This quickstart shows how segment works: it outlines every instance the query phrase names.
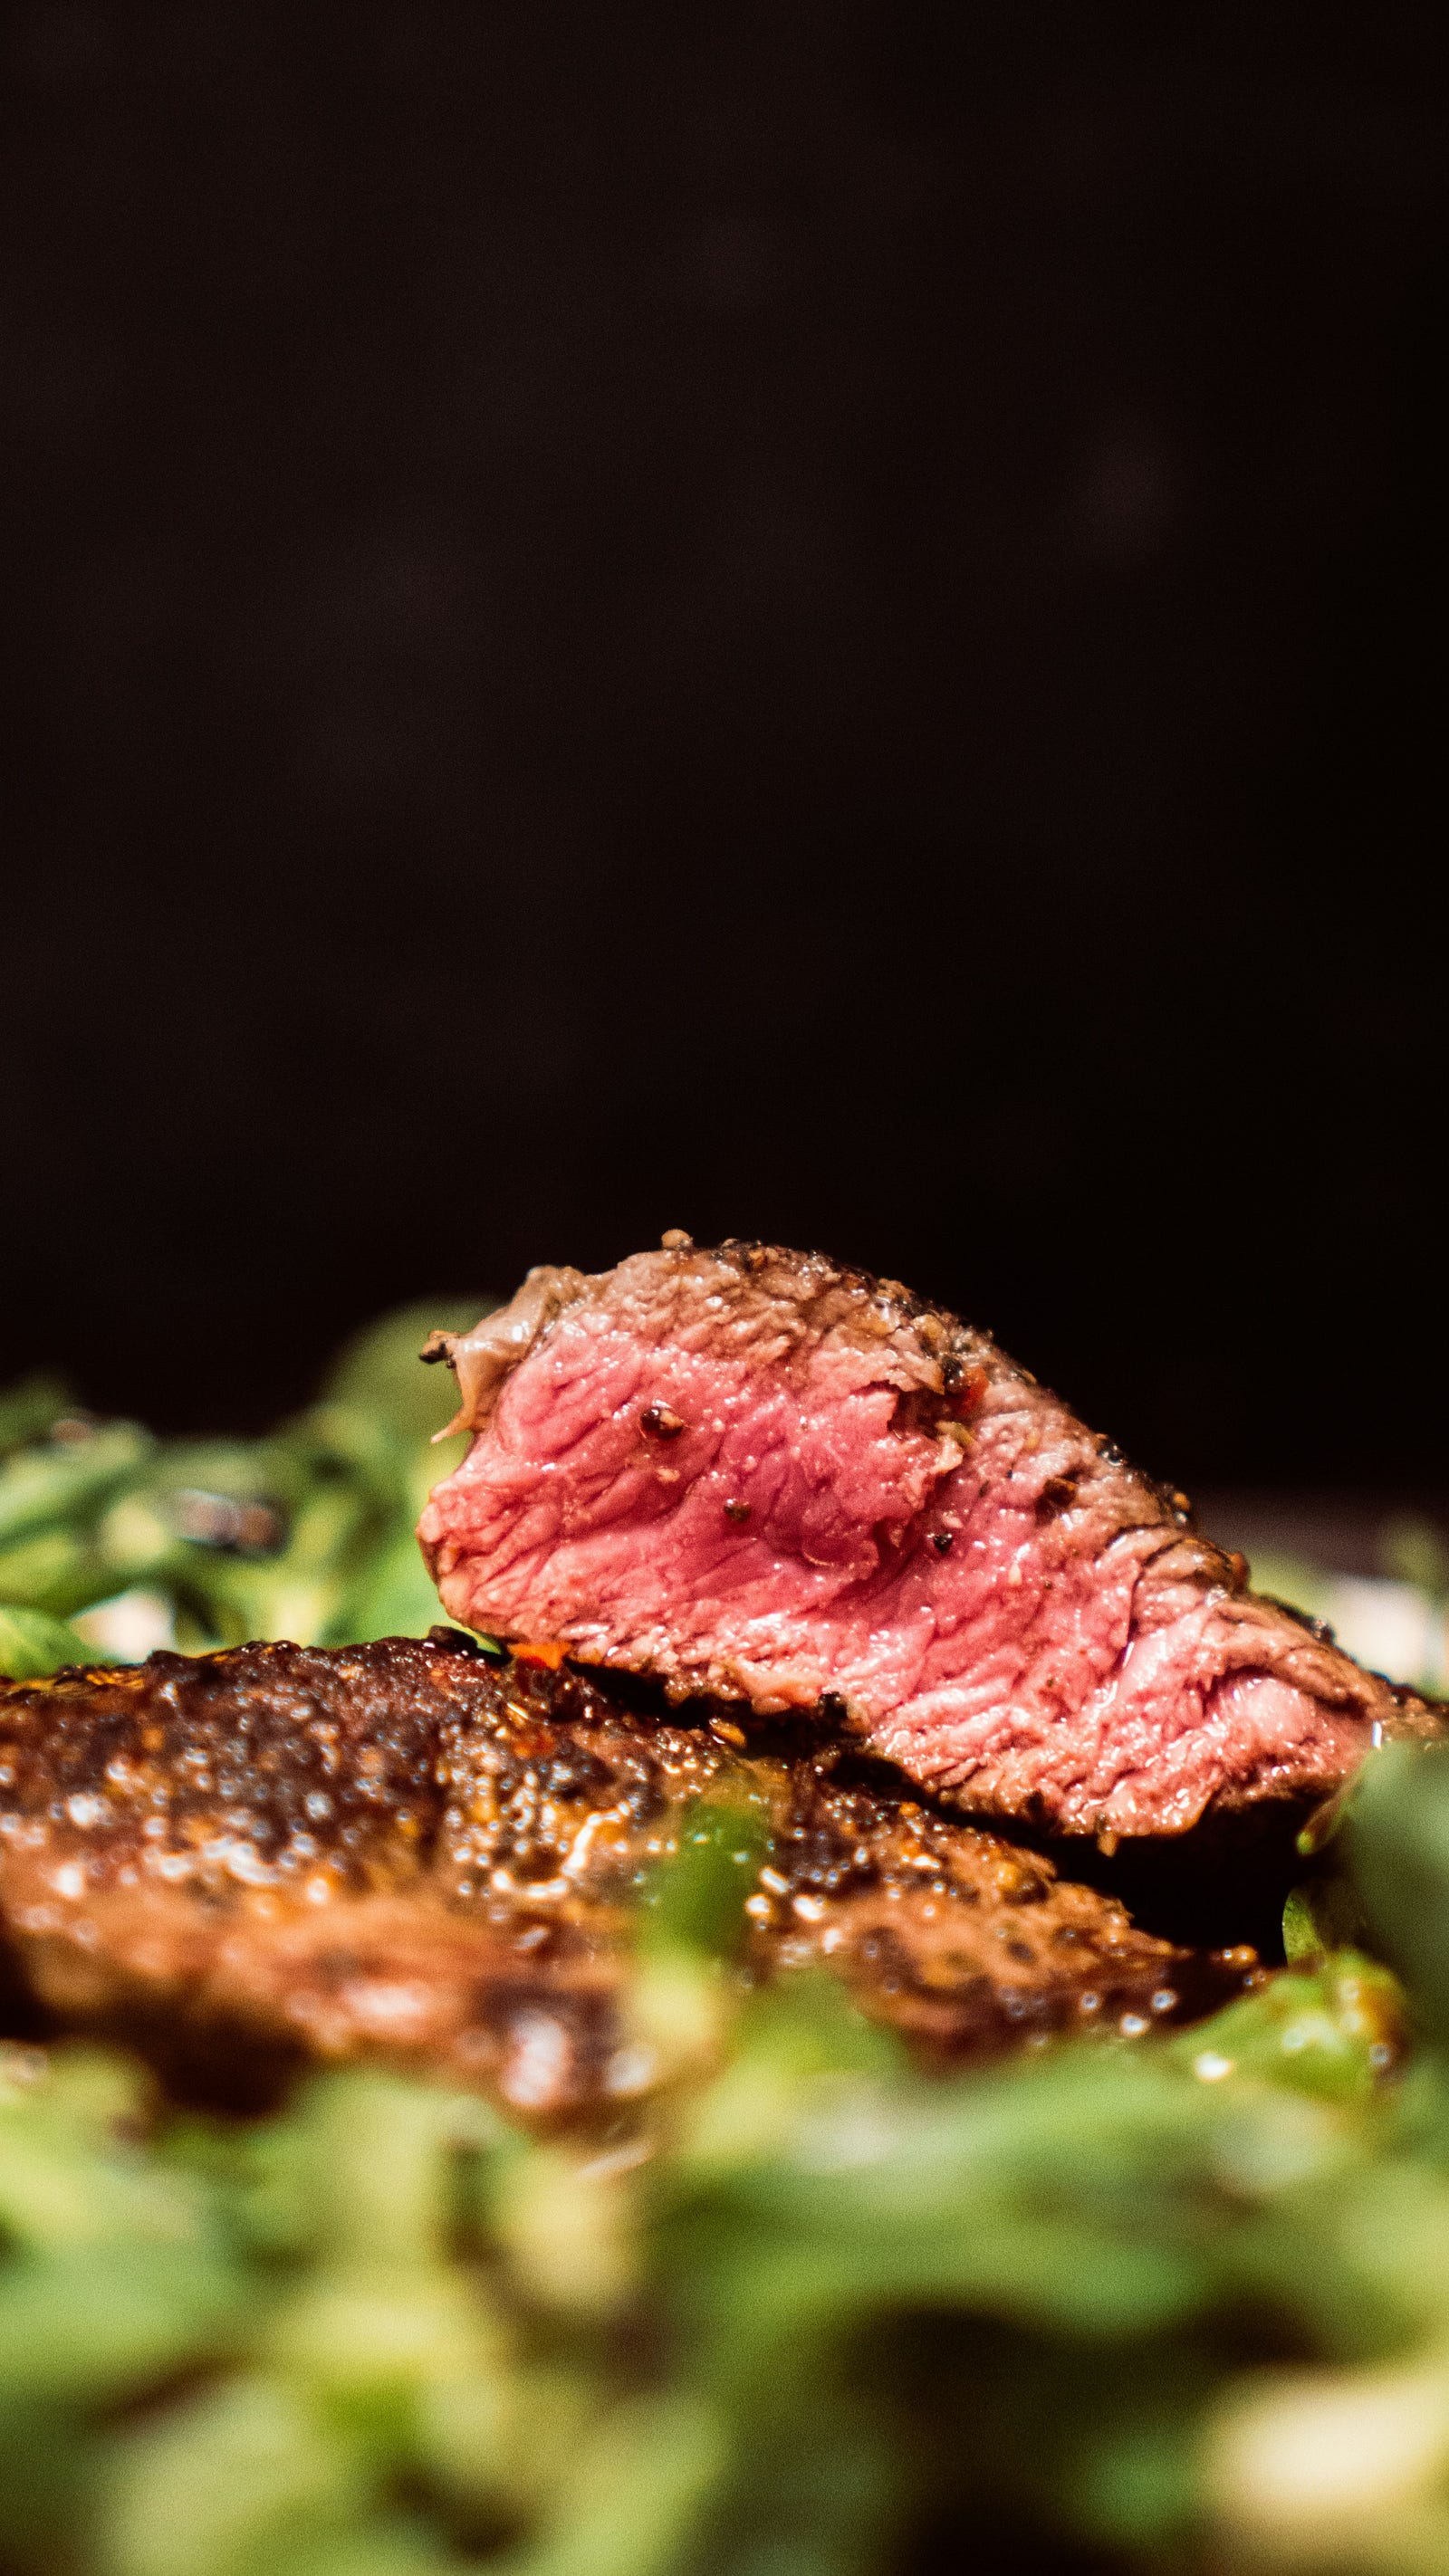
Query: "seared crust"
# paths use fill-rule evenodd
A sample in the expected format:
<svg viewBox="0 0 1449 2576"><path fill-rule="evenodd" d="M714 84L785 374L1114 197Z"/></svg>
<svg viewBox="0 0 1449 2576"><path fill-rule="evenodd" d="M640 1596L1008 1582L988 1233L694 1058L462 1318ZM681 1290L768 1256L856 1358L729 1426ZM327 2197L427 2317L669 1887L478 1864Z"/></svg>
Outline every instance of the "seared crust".
<svg viewBox="0 0 1449 2576"><path fill-rule="evenodd" d="M302 2054L381 2056L494 2088L519 2111L544 2117L620 2103L650 2090L668 2071L631 2019L628 1963L638 1896L702 1797L752 1811L774 1840L746 1907L748 1974L823 1961L843 1976L862 2006L930 2055L950 2058L1075 2025L1181 2019L1238 1988L1251 1954L1191 1954L1134 1929L1121 1907L997 1836L950 1821L904 1793L907 1784L818 1729L755 1729L751 1745L708 1704L662 1722L624 1707L579 1670L480 1657L466 1640L441 1632L329 1652L279 1644L0 1686L0 1916L28 1995L51 2014L147 2044L178 2080L259 2089Z"/></svg>

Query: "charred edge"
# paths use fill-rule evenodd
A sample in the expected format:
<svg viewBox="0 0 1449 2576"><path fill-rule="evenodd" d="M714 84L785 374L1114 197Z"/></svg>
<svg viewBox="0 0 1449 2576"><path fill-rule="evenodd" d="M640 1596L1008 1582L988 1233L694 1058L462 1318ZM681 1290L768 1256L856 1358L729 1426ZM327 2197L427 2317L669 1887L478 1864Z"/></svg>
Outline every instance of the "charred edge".
<svg viewBox="0 0 1449 2576"><path fill-rule="evenodd" d="M898 1280L884 1278L818 1250L808 1251L766 1243L754 1238L728 1238L711 1248L716 1257L728 1262L743 1274L753 1274L770 1263L819 1265L837 1284L893 1306L903 1323L919 1323L927 1318L974 1342L990 1344L991 1337L934 1301L921 1297Z"/></svg>
<svg viewBox="0 0 1449 2576"><path fill-rule="evenodd" d="M435 1624L427 1632L426 1643L444 1650L476 1659L497 1667L504 1659L505 1649L496 1641L484 1639L471 1633L449 1625Z"/></svg>
<svg viewBox="0 0 1449 2576"><path fill-rule="evenodd" d="M1308 1633L1317 1643L1336 1649L1338 1644L1336 1633L1330 1624L1298 1605L1274 1595L1264 1593L1256 1596L1268 1606L1279 1612Z"/></svg>

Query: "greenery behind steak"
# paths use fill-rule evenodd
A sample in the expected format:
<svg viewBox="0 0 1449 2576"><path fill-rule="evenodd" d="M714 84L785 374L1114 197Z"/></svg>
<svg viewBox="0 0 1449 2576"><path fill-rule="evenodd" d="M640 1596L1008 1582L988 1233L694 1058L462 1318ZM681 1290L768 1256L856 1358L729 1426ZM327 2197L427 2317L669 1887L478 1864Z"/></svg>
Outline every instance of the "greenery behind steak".
<svg viewBox="0 0 1449 2576"><path fill-rule="evenodd" d="M1423 2571L1449 2567L1449 1752L1395 1749L1372 1760L1289 1911L1290 1969L1213 2021L1177 2038L1080 2038L980 2074L927 2079L825 1979L748 1992L733 1964L741 1889L707 1811L641 1910L632 2009L672 2076L653 2109L587 2136L532 2138L475 2097L360 2070L316 2076L272 2119L224 2122L163 2103L139 2068L111 2053L13 2044L0 2053L0 2563L24 2576L392 2576L469 2564L522 2576L831 2576L963 2563ZM450 1454L426 1446L447 1394L410 1362L431 1307L363 1338L309 1413L265 1443L159 1444L132 1426L92 1425L46 1380L0 1398L0 1665L37 1671L89 1652L63 1623L119 1592L158 1598L187 1645L282 1633L322 1642L427 1628L437 1609L410 1537L420 1495Z"/></svg>

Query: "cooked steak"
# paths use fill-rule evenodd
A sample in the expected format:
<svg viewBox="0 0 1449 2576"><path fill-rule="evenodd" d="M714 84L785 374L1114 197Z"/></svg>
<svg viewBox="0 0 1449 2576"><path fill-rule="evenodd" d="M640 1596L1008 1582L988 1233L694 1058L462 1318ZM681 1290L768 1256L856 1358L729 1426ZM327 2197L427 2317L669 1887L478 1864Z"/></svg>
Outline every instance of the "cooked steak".
<svg viewBox="0 0 1449 2576"><path fill-rule="evenodd" d="M658 2051L633 2023L629 1963L643 1887L701 1813L737 1809L754 1820L754 1885L744 1904L746 1974L828 1961L867 2009L929 2053L948 2056L1086 2022L1139 2028L1206 2008L1253 1973L1251 1952L1193 1956L1134 1929L1120 1907L1004 1841L929 1812L822 1729L753 1729L758 1751L716 1710L636 1715L568 1666L487 1659L445 1632L328 1652L278 1643L0 1686L0 1916L25 1995L65 2023L97 2027L149 2047L180 2081L265 2088L291 2056L370 2054L444 2070L540 2115L626 2100L660 2081Z"/></svg>
<svg viewBox="0 0 1449 2576"><path fill-rule="evenodd" d="M1356 1667L1324 1631L1246 1589L1246 1568L1197 1534L1186 1498L1146 1480L982 1333L900 1288L816 1257L735 1242L709 1252L673 1237L601 1276L536 1269L513 1302L466 1336L436 1336L428 1354L451 1360L474 1441L464 1462L431 1496L418 1533L452 1616L498 1636L562 1640L584 1662L655 1675L673 1692L734 1696L763 1713L841 1704L871 1748L974 1811L1102 1839L1182 1833L1210 1810L1317 1797L1345 1776L1382 1729L1431 1725L1425 1707Z"/></svg>

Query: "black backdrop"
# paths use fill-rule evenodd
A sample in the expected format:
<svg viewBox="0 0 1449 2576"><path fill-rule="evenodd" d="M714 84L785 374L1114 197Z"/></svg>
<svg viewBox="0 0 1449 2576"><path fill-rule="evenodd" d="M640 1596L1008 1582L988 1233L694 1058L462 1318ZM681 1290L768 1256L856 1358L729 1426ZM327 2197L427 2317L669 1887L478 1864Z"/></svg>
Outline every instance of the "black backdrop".
<svg viewBox="0 0 1449 2576"><path fill-rule="evenodd" d="M529 0L161 7L41 0L4 13L0 180L6 947L0 1005L4 1366L66 1361L92 1400L172 1424L259 1424L303 1394L339 1331L392 1298L510 1283L537 1258L600 1264L676 1225L818 1242L940 1294L985 1322L1162 1473L1227 1480L1433 1481L1449 1420L1438 1261L1445 962L1432 901L1442 842L1444 442L1435 386L1449 241L1446 92L1434 80L1434 9L1040 7L1018 0L869 0L616 12Z"/></svg>

